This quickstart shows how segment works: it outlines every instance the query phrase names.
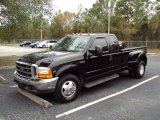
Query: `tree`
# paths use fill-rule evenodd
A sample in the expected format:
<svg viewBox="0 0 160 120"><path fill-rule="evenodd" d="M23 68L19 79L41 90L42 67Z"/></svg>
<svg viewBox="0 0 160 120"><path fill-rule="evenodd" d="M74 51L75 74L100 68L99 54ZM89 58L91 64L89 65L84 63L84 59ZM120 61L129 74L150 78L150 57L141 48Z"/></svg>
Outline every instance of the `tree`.
<svg viewBox="0 0 160 120"><path fill-rule="evenodd" d="M49 16L51 12L51 0L14 0L1 0L0 3L0 7L1 11L0 15L1 25L0 24L1 32L4 33L0 35L0 38L4 39L8 39L27 38L31 38L35 36L32 34L34 30L35 29L31 23L33 22L31 21L38 18L40 19L44 19L43 16ZM8 37L4 34L10 34ZM5 32L6 30L7 32L7 33Z"/></svg>
<svg viewBox="0 0 160 120"><path fill-rule="evenodd" d="M134 30L133 33L129 33L133 35L133 36L129 38L131 38L139 40L146 40L150 37L149 34L149 30L150 32L148 25L149 20L152 16L153 12L156 7L157 2L153 2L149 0L141 0L143 1L137 0L120 0L117 4L115 10L115 12L116 16L120 16L124 17L128 25L128 27L136 29ZM136 30L138 32L134 33L135 31Z"/></svg>
<svg viewBox="0 0 160 120"><path fill-rule="evenodd" d="M52 22L51 23L51 31L52 37L60 38L61 37L67 34L73 33L72 32L73 25L76 19L76 17L75 13L66 12L62 13L61 12L60 10L59 12L57 12L53 18Z"/></svg>
<svg viewBox="0 0 160 120"><path fill-rule="evenodd" d="M160 40L160 11L158 11L151 19L149 23L149 28L151 29L152 39L155 40Z"/></svg>
<svg viewBox="0 0 160 120"><path fill-rule="evenodd" d="M97 0L97 1L94 5L93 3L93 7L85 12L84 13L84 19L83 24L88 26L88 30L86 27L85 29L86 31L93 32L107 32L108 26L108 15L109 9L108 4L109 0ZM111 3L111 8L115 8L113 7L114 5L116 0L112 0ZM111 9L111 14L113 17L113 13L114 9Z"/></svg>

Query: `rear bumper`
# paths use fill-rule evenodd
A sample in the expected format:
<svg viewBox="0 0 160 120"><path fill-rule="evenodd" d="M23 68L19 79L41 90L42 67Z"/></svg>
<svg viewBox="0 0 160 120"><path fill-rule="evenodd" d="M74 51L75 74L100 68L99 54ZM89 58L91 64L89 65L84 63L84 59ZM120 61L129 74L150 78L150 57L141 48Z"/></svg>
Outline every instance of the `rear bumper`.
<svg viewBox="0 0 160 120"><path fill-rule="evenodd" d="M55 89L57 82L59 78L57 77L49 79L36 80L21 78L23 77L18 76L16 72L14 74L14 80L18 85L20 89L22 89L26 90L39 94L46 93L50 93L55 91Z"/></svg>

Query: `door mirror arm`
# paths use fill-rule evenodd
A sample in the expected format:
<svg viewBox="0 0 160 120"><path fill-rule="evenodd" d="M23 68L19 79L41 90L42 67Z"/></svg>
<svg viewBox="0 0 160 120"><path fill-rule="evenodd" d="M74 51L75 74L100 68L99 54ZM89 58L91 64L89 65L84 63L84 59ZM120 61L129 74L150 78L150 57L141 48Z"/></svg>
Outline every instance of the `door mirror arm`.
<svg viewBox="0 0 160 120"><path fill-rule="evenodd" d="M94 50L90 48L89 47L87 52L88 54L87 53L88 58L94 55L95 55L95 50Z"/></svg>
<svg viewBox="0 0 160 120"><path fill-rule="evenodd" d="M88 48L88 51L93 54L95 53L95 50L94 50L90 48Z"/></svg>
<svg viewBox="0 0 160 120"><path fill-rule="evenodd" d="M95 50L94 50L90 48L88 48L88 55L87 53L88 58L93 55L98 56L98 57L102 56L103 52L103 50L101 46L99 45L98 44L95 48Z"/></svg>
<svg viewBox="0 0 160 120"><path fill-rule="evenodd" d="M95 47L95 55L101 57L103 53L103 49L102 46L98 45Z"/></svg>

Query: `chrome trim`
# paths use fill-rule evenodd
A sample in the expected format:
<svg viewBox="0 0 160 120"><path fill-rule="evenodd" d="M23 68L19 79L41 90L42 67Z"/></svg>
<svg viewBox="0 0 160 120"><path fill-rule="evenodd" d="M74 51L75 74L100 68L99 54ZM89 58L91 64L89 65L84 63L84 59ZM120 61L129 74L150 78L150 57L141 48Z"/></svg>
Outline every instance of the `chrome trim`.
<svg viewBox="0 0 160 120"><path fill-rule="evenodd" d="M30 77L24 76L18 73L15 73L22 78L29 79L30 79Z"/></svg>
<svg viewBox="0 0 160 120"><path fill-rule="evenodd" d="M18 65L20 63L16 64L17 69L19 67L29 70L31 69L29 68L28 68ZM25 64L20 64L23 65ZM28 65L27 64L27 66L28 66Z"/></svg>
<svg viewBox="0 0 160 120"><path fill-rule="evenodd" d="M29 63L18 61L16 61L16 65L17 75L24 78L30 79L32 77L31 68L31 64ZM25 74L27 75L24 75Z"/></svg>
<svg viewBox="0 0 160 120"><path fill-rule="evenodd" d="M59 77L53 77L55 78L48 79L44 79L37 81L30 81L30 83L34 84L38 83L39 84L44 84L52 82L59 79ZM53 85L53 87L54 87L54 86Z"/></svg>
<svg viewBox="0 0 160 120"><path fill-rule="evenodd" d="M44 83L42 84L47 83L57 80L58 80L59 77L55 77L50 79L43 79L35 81L31 79L25 79L17 75L16 71L14 74L14 77L19 79L18 80L18 81L23 83L24 80L26 84L26 82L29 83L30 85L33 84L31 85L37 84L39 84ZM16 80L17 80L18 79L16 79Z"/></svg>
<svg viewBox="0 0 160 120"><path fill-rule="evenodd" d="M22 67L20 70L18 68L17 71L20 72L31 75L31 73L27 72L26 73L23 69L22 71ZM25 68L24 67L24 69L25 69Z"/></svg>
<svg viewBox="0 0 160 120"><path fill-rule="evenodd" d="M76 92L77 87L75 83L74 82L69 80L70 81L67 81L62 85L61 92L64 97L69 98L73 96Z"/></svg>
<svg viewBox="0 0 160 120"><path fill-rule="evenodd" d="M59 77L55 77L50 79L44 79L38 80L26 79L19 76L18 77L16 70L14 73L14 78L16 83L20 84L24 84L24 89L30 91L37 93L46 92L46 93L53 92L54 92L54 91L56 87L56 85L58 81ZM26 86L32 86L31 88Z"/></svg>
<svg viewBox="0 0 160 120"><path fill-rule="evenodd" d="M139 72L141 76L143 76L145 69L145 68L143 64L141 64L139 68Z"/></svg>
<svg viewBox="0 0 160 120"><path fill-rule="evenodd" d="M32 64L31 67L31 71L32 79L37 79L38 77L38 68L37 70L38 66L36 64ZM34 75L34 68L32 67L35 67L35 71L36 73Z"/></svg>
<svg viewBox="0 0 160 120"><path fill-rule="evenodd" d="M16 63L27 65L31 66L33 64L24 62L18 61L16 61Z"/></svg>

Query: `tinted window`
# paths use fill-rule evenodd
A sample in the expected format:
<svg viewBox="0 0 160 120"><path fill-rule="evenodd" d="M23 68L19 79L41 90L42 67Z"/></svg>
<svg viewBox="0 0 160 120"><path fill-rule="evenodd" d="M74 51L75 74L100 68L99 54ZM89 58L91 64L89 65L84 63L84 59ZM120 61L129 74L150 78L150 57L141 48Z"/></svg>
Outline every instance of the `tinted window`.
<svg viewBox="0 0 160 120"><path fill-rule="evenodd" d="M110 46L110 50L112 51L116 51L120 50L119 44L117 40L114 36L109 35L108 37Z"/></svg>
<svg viewBox="0 0 160 120"><path fill-rule="evenodd" d="M56 43L56 41L50 41L50 43Z"/></svg>
<svg viewBox="0 0 160 120"><path fill-rule="evenodd" d="M97 45L98 45L102 46L104 51L107 51L108 49L107 42L106 44L106 39L104 38L96 38L93 43L91 47L91 49L93 49L94 50Z"/></svg>

